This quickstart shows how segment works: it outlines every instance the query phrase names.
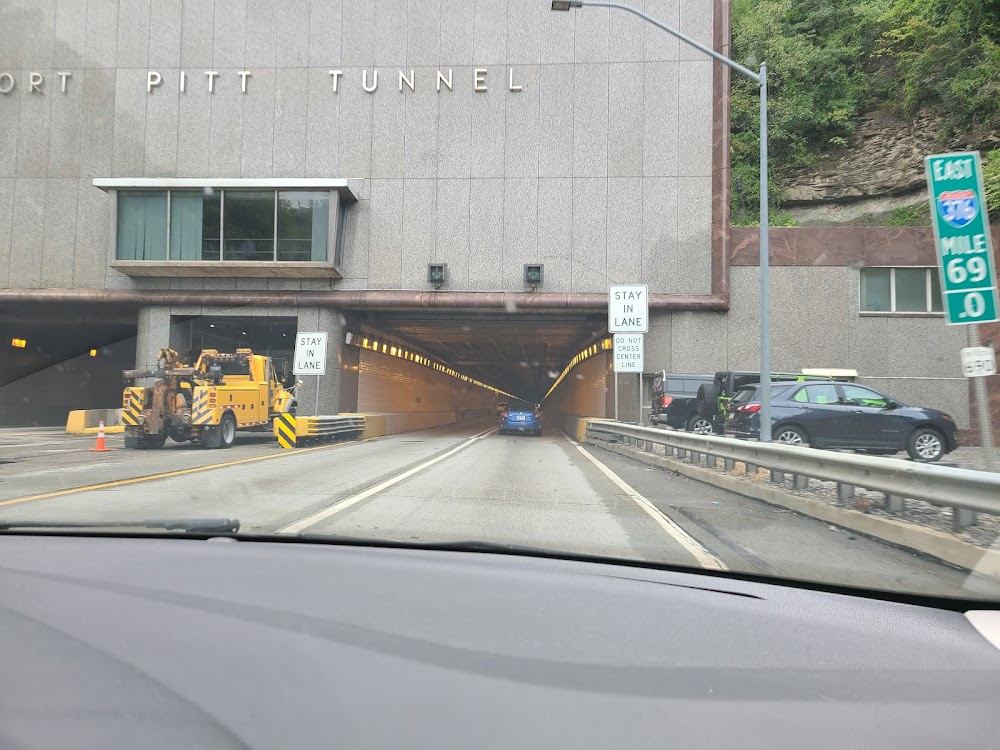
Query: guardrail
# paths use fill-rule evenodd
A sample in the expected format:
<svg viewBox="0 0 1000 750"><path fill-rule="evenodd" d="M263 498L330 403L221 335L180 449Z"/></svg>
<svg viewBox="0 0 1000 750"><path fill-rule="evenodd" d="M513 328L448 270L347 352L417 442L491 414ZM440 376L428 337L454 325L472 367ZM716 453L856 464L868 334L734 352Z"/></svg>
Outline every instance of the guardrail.
<svg viewBox="0 0 1000 750"><path fill-rule="evenodd" d="M365 426L365 418L361 416L306 416L297 418L297 433L299 438L314 439L328 438L349 433L363 433Z"/></svg>
<svg viewBox="0 0 1000 750"><path fill-rule="evenodd" d="M364 415L330 416L295 416L288 414L280 414L274 419L273 432L280 445L285 448L293 448L304 443L331 440L341 436L361 437L365 430L365 419Z"/></svg>
<svg viewBox="0 0 1000 750"><path fill-rule="evenodd" d="M774 482L783 482L786 474L791 474L795 489L807 489L809 479L837 482L839 498L846 500L854 496L857 487L886 494L886 509L895 514L904 514L906 499L916 499L952 509L953 527L958 530L974 524L976 512L1000 516L1000 474L888 458L849 454L781 444L753 442L718 436L696 435L604 421L587 421L586 440L591 443L623 443L649 452L654 445L663 445L666 455L715 468L722 459L726 470L732 470L737 462L744 463L749 474L758 467L768 469Z"/></svg>

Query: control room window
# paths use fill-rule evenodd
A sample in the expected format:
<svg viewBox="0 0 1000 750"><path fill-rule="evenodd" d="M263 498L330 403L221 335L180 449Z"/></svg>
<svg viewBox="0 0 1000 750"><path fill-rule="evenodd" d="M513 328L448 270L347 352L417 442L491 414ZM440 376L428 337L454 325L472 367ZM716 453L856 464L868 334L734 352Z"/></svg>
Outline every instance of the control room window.
<svg viewBox="0 0 1000 750"><path fill-rule="evenodd" d="M223 225L224 260L249 261L274 261L275 223L275 191L237 191L227 190L224 194Z"/></svg>
<svg viewBox="0 0 1000 750"><path fill-rule="evenodd" d="M943 310L937 268L913 267L902 267L898 268L865 268L860 271L861 312L902 313L939 313Z"/></svg>
<svg viewBox="0 0 1000 750"><path fill-rule="evenodd" d="M331 191L285 190L242 190L206 188L202 190L120 190L118 196L116 259L126 261L180 261L329 262ZM335 255L341 250L345 203L341 200L334 208L339 208ZM334 191L334 200L340 200Z"/></svg>
<svg viewBox="0 0 1000 750"><path fill-rule="evenodd" d="M329 193L323 192L282 191L277 194L277 260L282 261L326 261L329 229Z"/></svg>
<svg viewBox="0 0 1000 750"><path fill-rule="evenodd" d="M219 260L221 243L221 196L217 193L170 191L170 259L186 261Z"/></svg>
<svg viewBox="0 0 1000 750"><path fill-rule="evenodd" d="M134 191L121 194L119 198L117 222L117 258L121 260L166 260L167 236L168 198L167 191Z"/></svg>

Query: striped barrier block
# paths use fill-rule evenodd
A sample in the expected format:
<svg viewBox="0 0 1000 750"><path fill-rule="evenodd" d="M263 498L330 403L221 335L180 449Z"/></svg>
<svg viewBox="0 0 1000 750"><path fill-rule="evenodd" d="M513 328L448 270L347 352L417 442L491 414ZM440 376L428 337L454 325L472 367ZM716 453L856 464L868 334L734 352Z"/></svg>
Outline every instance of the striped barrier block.
<svg viewBox="0 0 1000 750"><path fill-rule="evenodd" d="M281 447L287 449L292 449L296 447L297 441L297 422L296 417L290 414L278 414L274 420L274 432Z"/></svg>

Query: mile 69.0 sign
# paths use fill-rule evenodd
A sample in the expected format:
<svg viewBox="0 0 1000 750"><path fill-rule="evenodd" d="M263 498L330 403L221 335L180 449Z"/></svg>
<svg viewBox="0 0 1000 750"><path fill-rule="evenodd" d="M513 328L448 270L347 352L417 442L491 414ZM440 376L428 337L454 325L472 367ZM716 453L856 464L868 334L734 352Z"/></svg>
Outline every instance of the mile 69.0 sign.
<svg viewBox="0 0 1000 750"><path fill-rule="evenodd" d="M925 160L944 305L948 324L959 325L998 321L997 285L982 178L982 171L978 151L928 156Z"/></svg>

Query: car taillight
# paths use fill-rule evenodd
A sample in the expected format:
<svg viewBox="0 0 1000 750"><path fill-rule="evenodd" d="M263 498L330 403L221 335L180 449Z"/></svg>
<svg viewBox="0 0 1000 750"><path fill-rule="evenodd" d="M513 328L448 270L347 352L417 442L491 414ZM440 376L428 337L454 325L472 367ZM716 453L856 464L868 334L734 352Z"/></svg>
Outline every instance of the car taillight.
<svg viewBox="0 0 1000 750"><path fill-rule="evenodd" d="M508 413L507 411L503 411L501 414L501 419L506 419L507 415L508 417Z"/></svg>
<svg viewBox="0 0 1000 750"><path fill-rule="evenodd" d="M747 413L755 413L759 412L761 408L761 404L745 404L738 407L736 411Z"/></svg>
<svg viewBox="0 0 1000 750"><path fill-rule="evenodd" d="M668 407L672 402L672 397L667 395L661 396L661 407Z"/></svg>

